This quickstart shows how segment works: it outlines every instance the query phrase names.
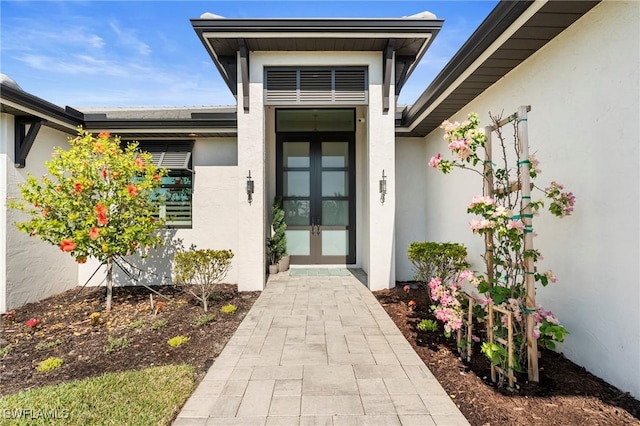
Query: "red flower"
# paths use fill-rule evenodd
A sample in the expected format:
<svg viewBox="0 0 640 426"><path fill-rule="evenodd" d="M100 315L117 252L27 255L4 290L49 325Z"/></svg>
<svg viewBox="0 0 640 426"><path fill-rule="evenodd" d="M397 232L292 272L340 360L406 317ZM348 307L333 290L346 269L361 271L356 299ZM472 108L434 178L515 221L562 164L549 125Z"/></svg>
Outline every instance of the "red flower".
<svg viewBox="0 0 640 426"><path fill-rule="evenodd" d="M77 246L75 242L71 239L63 239L60 244L60 248L62 251L69 252L73 251Z"/></svg>
<svg viewBox="0 0 640 426"><path fill-rule="evenodd" d="M25 323L28 327L33 328L37 326L40 322L41 321L35 318L30 318L30 319L25 322Z"/></svg>
<svg viewBox="0 0 640 426"><path fill-rule="evenodd" d="M160 181L160 177L159 174L154 174L153 176L153 180L156 181Z"/></svg>
<svg viewBox="0 0 640 426"><path fill-rule="evenodd" d="M409 285L405 285L403 288L403 290L407 293L411 292L410 291L410 287Z"/></svg>
<svg viewBox="0 0 640 426"><path fill-rule="evenodd" d="M132 197L136 197L134 196L138 195L138 188L131 184L127 186L127 191L128 191L130 196Z"/></svg>
<svg viewBox="0 0 640 426"><path fill-rule="evenodd" d="M111 132L103 132L99 133L98 137L101 138L109 138L111 136L110 133Z"/></svg>
<svg viewBox="0 0 640 426"><path fill-rule="evenodd" d="M76 262L80 264L82 264L86 263L87 259L87 257L85 256L80 256L76 258Z"/></svg>
<svg viewBox="0 0 640 426"><path fill-rule="evenodd" d="M102 225L106 225L108 222L107 214L107 210L106 207L101 204L97 204L95 208L96 213L98 217L98 224Z"/></svg>
<svg viewBox="0 0 640 426"><path fill-rule="evenodd" d="M82 192L83 188L82 184L80 182L76 182L74 185L76 192L78 193Z"/></svg>
<svg viewBox="0 0 640 426"><path fill-rule="evenodd" d="M135 161L135 165L141 168L145 167L145 163L142 158L138 157L136 157Z"/></svg>
<svg viewBox="0 0 640 426"><path fill-rule="evenodd" d="M99 228L95 227L94 227L90 230L89 234L89 238L92 240L94 240L98 238L99 236Z"/></svg>
<svg viewBox="0 0 640 426"><path fill-rule="evenodd" d="M98 153L99 154L104 154L104 149L102 145L102 144L97 142L94 146L94 151Z"/></svg>
<svg viewBox="0 0 640 426"><path fill-rule="evenodd" d="M101 174L102 172L102 177L106 179L107 177L107 169L105 168L103 168Z"/></svg>

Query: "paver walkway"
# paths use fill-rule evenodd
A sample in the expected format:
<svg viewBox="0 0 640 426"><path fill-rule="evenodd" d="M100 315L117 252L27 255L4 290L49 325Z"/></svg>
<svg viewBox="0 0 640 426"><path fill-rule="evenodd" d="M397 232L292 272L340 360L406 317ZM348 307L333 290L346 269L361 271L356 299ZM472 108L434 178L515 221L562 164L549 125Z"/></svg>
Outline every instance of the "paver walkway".
<svg viewBox="0 0 640 426"><path fill-rule="evenodd" d="M293 276L279 274L269 280L265 289L176 419L174 426L193 425L297 425L302 426L381 425L452 426L469 424L369 290L355 276Z"/></svg>

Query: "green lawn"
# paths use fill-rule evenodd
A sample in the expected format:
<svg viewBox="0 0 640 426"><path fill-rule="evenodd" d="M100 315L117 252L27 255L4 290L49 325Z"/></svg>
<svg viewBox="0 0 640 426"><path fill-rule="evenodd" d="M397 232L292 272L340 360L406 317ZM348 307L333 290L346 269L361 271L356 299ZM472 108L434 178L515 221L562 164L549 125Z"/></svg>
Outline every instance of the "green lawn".
<svg viewBox="0 0 640 426"><path fill-rule="evenodd" d="M26 391L0 398L0 425L42 425L46 424L75 425L167 425L192 392L195 386L193 367L186 365L170 365L141 370L106 374L101 376L54 386L48 386Z"/></svg>

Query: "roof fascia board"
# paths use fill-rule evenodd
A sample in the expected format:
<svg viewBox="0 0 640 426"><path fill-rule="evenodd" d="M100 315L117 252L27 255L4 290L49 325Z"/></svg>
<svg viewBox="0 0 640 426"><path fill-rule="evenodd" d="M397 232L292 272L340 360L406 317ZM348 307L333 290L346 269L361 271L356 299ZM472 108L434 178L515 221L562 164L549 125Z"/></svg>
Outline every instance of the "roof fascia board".
<svg viewBox="0 0 640 426"><path fill-rule="evenodd" d="M207 32L214 28L221 32L241 32L245 38L251 33L258 33L263 32L267 33L283 31L289 32L298 31L306 33L338 32L377 33L386 30L423 33L427 29L440 29L444 21L440 19L427 20L421 19L394 18L384 19L252 19L191 19L191 23L196 32Z"/></svg>
<svg viewBox="0 0 640 426"><path fill-rule="evenodd" d="M431 38L431 33L418 32L352 32L348 32L343 29L339 32L334 32L320 31L316 32L298 31L283 31L280 28L279 31L267 32L220 31L216 27L216 31L211 31L203 32L202 36L206 38L219 38L223 39L232 38L243 38L247 39L258 38L317 38L321 39L328 38L328 39L335 38L353 39L364 38L378 38L376 39L389 38L403 39L406 38L416 38L417 35L422 35L423 38ZM439 30L439 27L431 29L434 31Z"/></svg>
<svg viewBox="0 0 640 426"><path fill-rule="evenodd" d="M48 122L54 123L60 127L71 130L75 134L78 126L83 124L83 119L79 117L77 113L70 113L60 107L28 93L11 87L7 85L2 84L0 88L0 101L1 103L36 117L43 119Z"/></svg>
<svg viewBox="0 0 640 426"><path fill-rule="evenodd" d="M202 129L207 129L207 131L224 130L237 127L237 120L204 120L200 119L196 120L182 120L150 119L146 120L142 119L98 119L86 121L86 129L105 128L115 129L134 128L141 130L154 129L172 129L191 130L195 128Z"/></svg>
<svg viewBox="0 0 640 426"><path fill-rule="evenodd" d="M494 10L480 26L434 80L432 84L426 89L415 104L409 108L404 118L405 126L401 131L410 132L443 100L534 15L546 4L549 0L538 0L534 1L501 1ZM515 13L520 13L505 30L498 34L494 34L500 23L510 14ZM478 48L492 35L497 36L470 65L466 63L478 52ZM451 78L457 74L459 76L452 82Z"/></svg>

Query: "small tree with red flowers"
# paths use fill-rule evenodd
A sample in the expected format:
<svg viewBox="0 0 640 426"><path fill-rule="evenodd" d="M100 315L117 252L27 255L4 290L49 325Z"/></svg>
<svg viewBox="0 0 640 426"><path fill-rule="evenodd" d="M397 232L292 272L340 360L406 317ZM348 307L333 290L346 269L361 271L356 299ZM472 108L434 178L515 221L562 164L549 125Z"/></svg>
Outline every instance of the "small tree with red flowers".
<svg viewBox="0 0 640 426"><path fill-rule="evenodd" d="M136 143L121 147L120 139L105 132L96 137L80 128L77 137L69 139L70 148L66 150L58 148L53 152L51 160L45 163L48 173L39 180L31 174L20 188L23 199L11 202L10 206L21 210L29 216L28 220L15 224L19 230L57 246L63 251L69 253L79 263L85 263L88 257L94 257L107 267L106 285L107 289L106 310L111 309L114 258L135 253L145 254L147 250L160 244L161 240L156 231L162 224L155 218L157 211L156 193L167 170L159 169L152 163L150 154L139 151Z"/></svg>

